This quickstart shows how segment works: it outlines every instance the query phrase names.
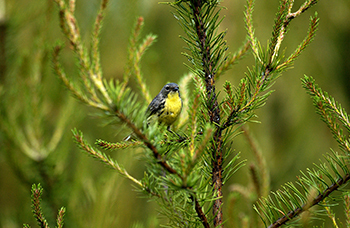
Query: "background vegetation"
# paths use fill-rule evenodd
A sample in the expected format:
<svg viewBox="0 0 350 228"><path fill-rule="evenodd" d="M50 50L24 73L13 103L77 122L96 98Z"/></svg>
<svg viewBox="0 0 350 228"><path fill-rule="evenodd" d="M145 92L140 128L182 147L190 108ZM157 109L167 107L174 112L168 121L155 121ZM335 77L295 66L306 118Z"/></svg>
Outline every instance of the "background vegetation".
<svg viewBox="0 0 350 228"><path fill-rule="evenodd" d="M90 114L95 112L71 98L62 83L53 72L51 65L51 54L54 44L59 40L64 40L59 27L57 7L53 1L15 1L0 2L2 30L6 29L6 35L1 34L1 46L5 48L6 60L2 67L6 67L6 74L0 75L1 93L7 93L1 102L2 118L0 136L0 227L21 227L23 223L35 224L30 208L30 187L32 183L44 182L44 198L52 199L43 202L48 221L54 221L58 207L67 206L66 223L73 227L130 227L138 223L146 227L159 227L157 204L148 202L132 189L131 183L103 165L80 152L73 141L70 129L76 127L82 130L88 140L92 141L97 137L112 141L120 140L129 133L119 131L117 127L105 126L102 120ZM262 152L267 160L271 177L271 186L273 191L287 181L294 181L300 170L310 167L331 147L338 148L326 126L320 121L308 96L301 86L300 79L304 74L314 76L320 86L331 94L348 110L350 97L350 41L350 2L346 0L334 1L320 1L314 8L321 19L316 39L297 60L293 69L286 72L274 85L275 92L269 97L267 105L258 111L260 124L249 124L250 131L255 137ZM124 66L127 61L127 45L131 30L137 16L143 16L145 21L144 35L151 32L158 36L157 41L148 51L142 62L142 70L154 96L167 81L177 82L189 70L182 64L187 60L181 54L185 45L178 36L184 33L172 15L170 7L158 4L156 0L119 0L110 2L101 36L101 60L105 78L122 78ZM241 46L246 36L243 18L245 1L230 0L222 3L228 8L221 12L226 16L220 29L228 29L226 39L232 52ZM254 15L256 35L262 41L270 38L274 15L278 6L278 1L257 1ZM99 6L99 1L78 1L76 8L77 16L83 36L89 42L93 22ZM242 159L248 159L247 165L231 178L224 191L229 198L230 184L238 183L247 186L249 164L253 161L250 147L245 136L235 138L235 150L242 152ZM304 37L308 25L307 21L313 10L304 14L290 25L291 36L287 36L282 48L286 47L287 56ZM144 168L143 164L132 159L140 152L127 150L109 154L119 160L134 176L142 177ZM248 67L254 64L253 55L248 55L219 79L217 86L228 80L237 84ZM77 74L76 63L67 44L60 58L68 74ZM237 202L236 210L223 213L241 216L248 206L242 200ZM42 152L33 155L26 148L26 143ZM40 165L42 156L47 157L44 166ZM23 135L30 135L37 139L26 139ZM294 5L299 6L303 1L296 1ZM46 173L55 174L48 177ZM338 216L342 219L340 211Z"/></svg>

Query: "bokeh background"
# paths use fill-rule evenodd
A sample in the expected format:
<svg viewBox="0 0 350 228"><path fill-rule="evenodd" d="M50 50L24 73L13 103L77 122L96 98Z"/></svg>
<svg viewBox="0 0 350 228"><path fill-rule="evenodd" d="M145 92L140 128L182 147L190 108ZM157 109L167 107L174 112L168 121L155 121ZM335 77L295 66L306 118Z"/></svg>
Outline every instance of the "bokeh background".
<svg viewBox="0 0 350 228"><path fill-rule="evenodd" d="M157 209L157 204L136 191L132 184L107 167L80 151L72 140L71 129L76 128L82 130L88 141L92 143L99 138L111 141L121 140L128 133L115 126L105 125L106 120L96 117L97 112L73 99L53 71L51 53L55 44L66 42L60 31L57 7L53 0L0 0L1 46L0 76L1 108L0 145L0 227L21 227L24 222L36 227L30 206L30 191L32 183L41 183L44 187L43 208L49 223L53 226L57 209L62 206L68 208L65 219L66 227L131 227L136 224L142 227L158 227L163 220ZM318 4L293 21L282 47L287 56L293 51L306 35L309 17L317 11L320 18L320 25L315 39L296 61L294 67L283 74L272 88L276 91L270 96L266 105L256 113L260 122L248 125L266 159L271 177L271 190L276 190L286 181L295 181L300 172L312 167L331 148L338 150L337 146L325 124L317 116L311 100L302 87L300 79L305 74L314 77L319 85L333 96L350 112L350 0L320 0ZM142 71L152 95L156 95L166 82L177 82L189 70L182 64L188 60L182 55L185 44L179 37L183 32L172 14L172 8L155 0L110 0L101 35L101 61L105 78L121 79L127 59L127 43L137 16L144 16L145 24L142 35L152 33L158 36L157 41L147 52L142 61ZM227 29L227 40L230 52L234 52L242 45L246 35L243 17L245 0L227 0L222 3L225 7L220 14L225 17L219 29ZM278 7L278 0L256 0L254 19L256 34L262 45L266 45L271 33L275 13ZM76 13L84 41L89 46L92 27L100 2L96 0L77 0ZM248 186L249 178L248 165L254 162L250 147L242 135L234 139L235 150L241 153L241 159L247 159L247 166L239 170L225 187L225 195L229 196L229 185L235 183ZM119 161L134 176L142 178L145 165L138 159L140 150L126 150L108 153ZM237 84L249 67L254 64L254 57L249 54L217 81L218 89L227 80ZM68 75L78 76L77 64L68 43L66 44L61 57L61 61ZM34 160L29 158L25 148L26 145L46 153L43 159ZM244 212L250 206L240 202L232 215L225 211L228 220ZM344 222L341 205L336 215ZM294 10L304 2L296 0ZM131 81L130 86L137 91L135 82ZM45 152L51 144L53 149L49 153ZM58 139L56 143L50 144L52 138ZM59 134L55 135L56 129L60 129Z"/></svg>

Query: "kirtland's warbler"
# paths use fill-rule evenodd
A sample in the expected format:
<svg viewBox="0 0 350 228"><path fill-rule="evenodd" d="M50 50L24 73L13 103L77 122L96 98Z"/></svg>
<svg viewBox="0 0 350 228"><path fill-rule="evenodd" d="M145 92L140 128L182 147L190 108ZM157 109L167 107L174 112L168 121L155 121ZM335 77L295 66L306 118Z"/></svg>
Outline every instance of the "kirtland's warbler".
<svg viewBox="0 0 350 228"><path fill-rule="evenodd" d="M168 130L170 130L170 126L175 122L179 115L181 111L182 107L182 101L180 95L179 86L175 83L169 83L164 86L156 97L152 100L147 109L146 113L148 122L152 121L155 119L157 119L159 123L168 126Z"/></svg>

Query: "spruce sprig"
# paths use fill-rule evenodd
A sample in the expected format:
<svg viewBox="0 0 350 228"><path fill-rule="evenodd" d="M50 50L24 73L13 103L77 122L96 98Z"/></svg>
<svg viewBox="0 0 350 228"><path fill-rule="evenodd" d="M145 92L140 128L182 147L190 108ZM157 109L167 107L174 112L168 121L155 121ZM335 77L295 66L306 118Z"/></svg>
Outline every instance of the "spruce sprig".
<svg viewBox="0 0 350 228"><path fill-rule="evenodd" d="M33 183L31 191L32 193L31 197L32 205L32 210L34 217L37 221L39 227L42 228L49 228L49 224L46 220L42 210L41 203L42 199L41 198L43 194L43 189L41 185L39 183L38 185L34 184ZM56 225L57 228L63 228L64 220L64 216L66 211L65 207L61 207L58 212L57 216ZM26 228L30 228L29 224L24 224L23 227Z"/></svg>
<svg viewBox="0 0 350 228"><path fill-rule="evenodd" d="M101 139L98 139L95 144L106 150L127 149L125 148L136 147L137 147L143 144L139 141L125 142L118 142L114 143L110 142L107 142Z"/></svg>
<svg viewBox="0 0 350 228"><path fill-rule="evenodd" d="M282 63L275 68L278 70L283 69L283 68L291 66L293 62L302 52L311 42L315 36L315 34L317 30L319 22L319 19L317 13L315 13L315 15L310 18L310 22L309 29L307 35L294 52Z"/></svg>
<svg viewBox="0 0 350 228"><path fill-rule="evenodd" d="M63 228L64 222L64 216L66 211L65 207L61 207L58 213L56 221L57 225L57 228Z"/></svg>
<svg viewBox="0 0 350 228"><path fill-rule="evenodd" d="M41 198L43 190L40 184L39 183L37 187L35 184L32 187L32 197L31 195L32 201L32 209L34 216L38 223L39 227L43 227L47 228L49 227L47 222L43 214L41 207Z"/></svg>
<svg viewBox="0 0 350 228"><path fill-rule="evenodd" d="M254 207L261 217L265 224L268 228L279 227L287 223L293 222L297 218L304 212L317 205L323 206L325 208L324 212L334 221L334 217L331 211L331 205L327 204L327 199L336 191L343 188L350 180L349 155L350 154L348 136L344 134L343 130L341 129L340 124L350 133L349 124L349 115L334 98L320 88L312 77L305 76L302 80L302 85L310 95L316 108L316 112L320 115L322 120L326 123L337 142L344 155L339 154L333 151L325 156L326 162L316 165L314 169L307 169L306 173L302 172L302 176L298 178L297 184L299 187L298 189L293 183L289 183L282 187L282 190L272 193L273 197L261 198L259 202ZM313 188L318 194L312 194Z"/></svg>
<svg viewBox="0 0 350 228"><path fill-rule="evenodd" d="M279 55L280 48L286 34L291 20L297 17L318 2L307 0L296 12L290 12L295 1L291 0L284 0L280 1L280 5L276 16L271 37L268 48L264 51L259 41L255 36L252 16L254 7L254 0L248 0L245 13L245 20L248 37L253 53L257 61L255 66L246 73L246 77L242 79L239 85L235 90L235 99L229 94L224 107L228 108L225 110L226 118L220 128L224 129L242 123L249 121L254 115L254 111L264 105L267 99L272 92L270 89L274 82L286 68L290 66L293 62L313 39L318 25L319 20L316 12L314 17L311 17L309 30L306 37L291 55L287 59ZM233 87L227 82L225 88ZM232 93L232 89L228 90L225 91Z"/></svg>
<svg viewBox="0 0 350 228"><path fill-rule="evenodd" d="M182 27L187 36L179 36L184 40L187 45L187 50L191 53L183 53L188 59L191 65L187 65L193 73L203 78L207 77L209 75L215 76L218 70L227 59L225 53L227 50L227 45L224 39L226 31L218 32L218 27L223 19L220 15L221 8L219 6L219 1L210 0L212 1L179 1L172 3L167 3L176 9L176 13L174 14L175 18L179 20Z"/></svg>
<svg viewBox="0 0 350 228"><path fill-rule="evenodd" d="M346 227L350 227L350 194L349 192L345 192L343 197L344 199L344 208L346 219Z"/></svg>
<svg viewBox="0 0 350 228"><path fill-rule="evenodd" d="M97 150L90 145L88 143L83 137L83 133L74 129L73 132L74 139L81 149L93 157L103 162L110 167L116 170L122 175L133 182L134 183L141 188L145 188L141 182L132 176L115 160L109 156Z"/></svg>
<svg viewBox="0 0 350 228"><path fill-rule="evenodd" d="M330 194L343 187L350 179L350 174L347 165L347 161L341 158L339 154L334 152L325 156L327 163L316 165L316 169L307 169L307 173L301 172L302 176L298 177L296 185L290 182L281 187L283 188L272 193L272 196L262 197L254 207L262 219L266 227L272 228L279 227L287 223L293 224L298 217L304 212L317 205L323 206L321 205L329 206L323 202L330 196ZM342 174L333 176L333 172L335 171L339 174L339 170L343 170ZM317 195L313 193L317 191ZM328 181L324 178L327 177Z"/></svg>
<svg viewBox="0 0 350 228"><path fill-rule="evenodd" d="M108 94L106 89L103 85L102 76L102 72L100 67L100 63L94 61L99 61L99 56L95 52L98 45L98 36L103 17L102 18L103 12L108 3L108 0L102 1L100 11L97 17L95 25L95 32L92 40L93 42L92 61L88 52L83 42L82 42L80 30L76 19L74 15L75 2L70 2L69 8L64 0L55 0L60 9L60 24L63 32L69 40L77 56L80 68L80 78L84 86L79 88L77 87L71 82L67 85L70 80L63 73L59 75L66 84L67 86L79 99L90 103L88 104L102 110L107 111L109 106L112 102ZM54 59L57 59L60 50L59 46L54 53ZM56 70L57 74L64 71L58 64L55 64L55 68L60 68L60 71ZM81 90L83 93L74 92ZM88 97L84 96L88 93Z"/></svg>
<svg viewBox="0 0 350 228"><path fill-rule="evenodd" d="M324 121L332 132L333 136L337 141L340 147L346 154L350 154L350 144L348 136L350 132L350 117L342 106L332 97L326 92L322 91L319 87L315 82L315 80L311 77L305 76L302 82L303 86L311 96L313 99L314 105L316 108L317 113L321 116L322 121ZM343 131L340 127L339 123L345 128L348 133L345 135Z"/></svg>
<svg viewBox="0 0 350 228"><path fill-rule="evenodd" d="M151 97L149 90L146 85L147 85L144 80L141 72L140 63L141 59L145 52L153 43L156 39L156 35L151 34L147 35L141 43L139 43L140 34L144 25L144 19L141 17L139 17L136 22L133 30L133 34L131 36L129 41L128 52L128 62L125 67L124 78L123 86L125 87L129 81L129 79L133 76L135 77L142 94L147 103L150 103Z"/></svg>

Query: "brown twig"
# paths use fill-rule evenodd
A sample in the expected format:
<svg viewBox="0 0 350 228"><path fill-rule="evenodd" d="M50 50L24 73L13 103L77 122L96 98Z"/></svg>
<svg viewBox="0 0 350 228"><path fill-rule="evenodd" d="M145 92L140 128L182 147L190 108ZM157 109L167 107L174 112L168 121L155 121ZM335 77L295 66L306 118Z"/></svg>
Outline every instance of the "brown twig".
<svg viewBox="0 0 350 228"><path fill-rule="evenodd" d="M125 123L127 124L127 125L135 134L153 153L153 154L157 161L157 163L161 165L165 170L172 174L176 174L178 176L182 179L182 175L178 174L176 170L171 167L170 166L163 158L159 153L157 149L148 139L140 130L140 129L133 124L130 120L130 119L125 116L124 113L119 112L121 111L116 110L115 113L117 117Z"/></svg>
<svg viewBox="0 0 350 228"><path fill-rule="evenodd" d="M289 6L287 14L283 20L280 27L278 32L279 34L275 43L274 42L275 45L271 48L273 49L270 56L269 60L268 65L271 65L274 59L277 55L280 48L282 42L287 31L287 28L290 22L308 9L312 6L317 3L318 0L309 0L304 3L296 12L292 13L291 10L293 6L294 2L295 1L289 1L285 0L286 2L282 4L280 10L282 11L286 8L283 8ZM281 16L284 14L280 14ZM307 41L310 42L310 41L311 40Z"/></svg>
<svg viewBox="0 0 350 228"><path fill-rule="evenodd" d="M210 228L210 226L208 222L207 218L202 209L202 208L199 203L197 198L193 196L191 196L192 201L195 203L195 209L197 213L197 214L201 220L202 223L205 228Z"/></svg>
<svg viewBox="0 0 350 228"><path fill-rule="evenodd" d="M206 29L201 17L201 9L204 3L200 0L198 0L192 3L192 10L194 18L196 28L196 32L200 43L200 47L202 51L202 61L203 65L204 75L206 86L206 93L208 105L211 108L208 108L208 113L210 118L210 122L214 124L217 128L214 134L212 144L212 157L213 155L212 164L212 180L214 187L215 200L213 205L214 225L215 227L222 226L223 221L222 204L222 173L223 171L222 166L223 160L222 143L222 139L221 135L222 131L218 126L220 126L220 111L217 99L217 95L215 91L215 84L213 64L211 57L211 51L210 47L207 43Z"/></svg>
<svg viewBox="0 0 350 228"><path fill-rule="evenodd" d="M35 217L37 221L39 226L42 228L47 228L49 227L47 222L43 215L41 207L41 201L42 189L39 185L37 188L33 189L32 190L32 205L34 216Z"/></svg>
<svg viewBox="0 0 350 228"><path fill-rule="evenodd" d="M338 181L330 186L321 193L317 195L317 197L311 201L311 203L304 204L301 208L297 208L294 210L289 212L285 215L277 220L267 228L276 228L281 226L288 222L291 219L296 217L310 208L316 205L321 202L333 192L337 190L338 188L346 183L350 180L350 175L346 174L343 178L339 179L338 180Z"/></svg>

